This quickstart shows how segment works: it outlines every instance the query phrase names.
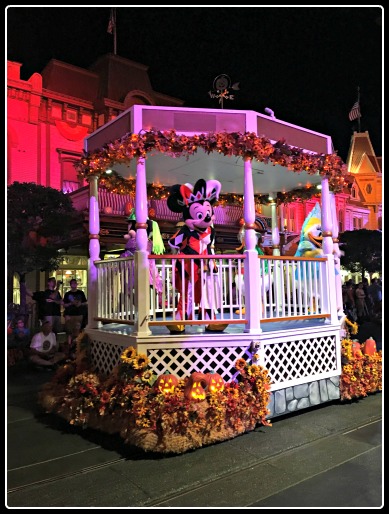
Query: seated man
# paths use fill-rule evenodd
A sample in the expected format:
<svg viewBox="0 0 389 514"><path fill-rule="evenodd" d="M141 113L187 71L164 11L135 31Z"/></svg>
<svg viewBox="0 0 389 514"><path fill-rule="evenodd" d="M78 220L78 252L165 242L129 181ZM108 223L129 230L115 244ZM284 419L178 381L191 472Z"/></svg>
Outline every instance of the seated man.
<svg viewBox="0 0 389 514"><path fill-rule="evenodd" d="M52 368L66 359L65 353L59 351L59 345L57 341L55 333L52 330L52 324L48 321L44 321L41 328L41 331L35 334L32 339L30 346L30 356L29 358L30 362L37 366L48 368Z"/></svg>

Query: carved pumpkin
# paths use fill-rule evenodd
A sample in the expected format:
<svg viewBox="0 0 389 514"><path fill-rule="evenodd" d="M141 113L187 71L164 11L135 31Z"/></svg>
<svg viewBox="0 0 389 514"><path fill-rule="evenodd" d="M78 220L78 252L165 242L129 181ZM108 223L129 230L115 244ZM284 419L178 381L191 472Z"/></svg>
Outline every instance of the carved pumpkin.
<svg viewBox="0 0 389 514"><path fill-rule="evenodd" d="M366 355L372 356L373 354L377 352L376 344L375 340L371 337L365 341L365 342L363 346L363 353Z"/></svg>
<svg viewBox="0 0 389 514"><path fill-rule="evenodd" d="M185 387L184 394L185 398L192 400L198 400L200 401L206 399L206 393L205 389L207 385L207 376L200 372L195 372L191 374Z"/></svg>
<svg viewBox="0 0 389 514"><path fill-rule="evenodd" d="M224 387L224 381L220 374L213 372L206 374L207 382L207 389L211 394L216 392L223 391Z"/></svg>
<svg viewBox="0 0 389 514"><path fill-rule="evenodd" d="M178 384L179 380L175 375L166 373L159 376L158 377L155 383L156 388L161 392L164 394L169 394L174 392L175 388Z"/></svg>

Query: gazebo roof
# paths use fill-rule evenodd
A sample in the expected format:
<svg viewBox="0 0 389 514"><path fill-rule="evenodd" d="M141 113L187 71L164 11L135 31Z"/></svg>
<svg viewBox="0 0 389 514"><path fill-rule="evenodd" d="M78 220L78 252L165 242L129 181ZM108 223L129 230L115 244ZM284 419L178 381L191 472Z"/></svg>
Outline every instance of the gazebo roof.
<svg viewBox="0 0 389 514"><path fill-rule="evenodd" d="M194 183L198 178L215 179L222 183L222 193L243 194L243 179L244 159L251 159L255 194L270 194L319 185L323 176L327 176L333 191L343 186L348 174L345 164L333 151L331 137L252 111L240 111L167 107L135 105L90 135L85 141L86 155L78 170L86 177L90 174L103 175L107 169L112 169L126 179L136 177L137 158L145 156L147 182L167 186L179 183Z"/></svg>

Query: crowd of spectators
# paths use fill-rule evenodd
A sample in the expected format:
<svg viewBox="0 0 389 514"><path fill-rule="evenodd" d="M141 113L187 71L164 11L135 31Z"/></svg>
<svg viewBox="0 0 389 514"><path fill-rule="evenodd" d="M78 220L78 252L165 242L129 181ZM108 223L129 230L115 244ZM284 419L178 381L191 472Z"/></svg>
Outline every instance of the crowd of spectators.
<svg viewBox="0 0 389 514"><path fill-rule="evenodd" d="M361 324L368 321L380 321L382 318L382 284L381 280L377 278L373 278L369 286L368 279L364 279L356 285L351 279L345 282L342 287L342 292L344 311L352 321L355 321Z"/></svg>
<svg viewBox="0 0 389 514"><path fill-rule="evenodd" d="M75 341L80 332L85 328L87 321L87 300L84 293L77 289L77 282L74 278L69 282L70 289L62 299L59 289L60 283L56 281L55 277L49 277L45 291L27 292L28 296L35 302L37 315L37 326L31 330L26 326L27 315L14 314L11 309L7 316L7 366L12 367L19 361L24 360L41 369L46 368L54 368L61 362L67 358L75 358ZM62 332L66 333L67 339L62 345L57 335ZM61 321L64 316L64 323Z"/></svg>
<svg viewBox="0 0 389 514"><path fill-rule="evenodd" d="M64 306L65 323L63 327L67 336L67 340L63 349L66 356L74 358L75 346L75 340L78 335L86 326L87 314L87 300L83 292L77 289L77 281L73 278L70 284L71 288L62 299L58 291L58 286L52 276L48 281L48 288L44 291L35 293L31 295L37 304L39 327L38 333L42 333L43 326L50 327L50 331L57 340L58 331L62 331L61 316L61 306ZM354 321L361 325L365 323L382 323L382 284L381 279L373 278L369 284L367 278L356 284L351 280L346 281L342 287L342 294L344 310L350 320ZM26 327L25 318L21 316L13 317L10 313L7 317L7 366L13 366L20 360L27 358L36 363L37 358L31 360L31 355L35 353L32 349L32 335L30 329ZM53 364L49 358L49 365Z"/></svg>

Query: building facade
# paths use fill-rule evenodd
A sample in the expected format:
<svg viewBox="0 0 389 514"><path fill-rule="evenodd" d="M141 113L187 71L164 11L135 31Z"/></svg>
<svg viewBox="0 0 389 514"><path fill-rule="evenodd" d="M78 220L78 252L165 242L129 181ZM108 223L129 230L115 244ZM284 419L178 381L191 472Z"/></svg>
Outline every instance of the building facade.
<svg viewBox="0 0 389 514"><path fill-rule="evenodd" d="M68 283L67 278L77 278L81 288L87 289L88 216L87 185L77 174L74 165L82 157L86 137L133 105L142 105L180 107L184 105L184 101L153 90L147 66L107 53L86 69L52 59L40 73L35 73L27 80L20 79L21 63L7 61L7 185L16 182L32 182L71 194L75 207L85 212L85 224L81 235L67 251L60 269L56 273L58 280L62 280L66 290ZM353 134L347 161L349 171L356 177L352 188L336 195L336 206L340 232L363 228L375 230L382 228L382 186L381 157L376 157L367 132ZM127 230L125 218L131 199L119 194L105 194L101 191L101 243L103 251L116 253L124 244L123 236ZM315 203L315 197L289 201L277 207L284 251L292 253L303 223ZM240 244L237 238L243 207L229 206L228 223L223 219L217 227L219 251L230 251ZM167 239L175 229L178 220L166 211L162 200L153 204L163 236ZM34 291L43 288L47 279L39 273L34 277L28 277L28 287ZM257 204L258 217L271 218L270 206ZM14 303L18 300L18 284L14 283ZM270 230L265 238L265 243L271 245Z"/></svg>

